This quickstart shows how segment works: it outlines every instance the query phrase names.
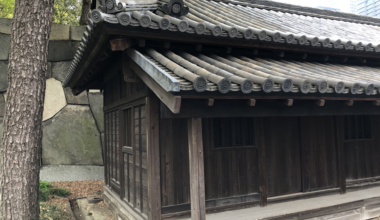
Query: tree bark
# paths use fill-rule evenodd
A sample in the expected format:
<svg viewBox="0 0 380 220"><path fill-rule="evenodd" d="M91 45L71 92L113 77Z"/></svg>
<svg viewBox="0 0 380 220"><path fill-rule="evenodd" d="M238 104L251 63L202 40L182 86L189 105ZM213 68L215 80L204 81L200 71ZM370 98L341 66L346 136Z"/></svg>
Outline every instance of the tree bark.
<svg viewBox="0 0 380 220"><path fill-rule="evenodd" d="M83 26L83 25L87 25L88 23L88 15L90 11L91 4L91 0L83 0L82 3L82 10L80 19L79 24Z"/></svg>
<svg viewBox="0 0 380 220"><path fill-rule="evenodd" d="M42 118L46 83L45 82L45 74L47 70L47 59L48 45L52 19L54 0L16 0L11 33L11 46L8 71L8 97L5 111L4 126L1 154L1 207L2 219L39 219L39 179L42 137Z"/></svg>

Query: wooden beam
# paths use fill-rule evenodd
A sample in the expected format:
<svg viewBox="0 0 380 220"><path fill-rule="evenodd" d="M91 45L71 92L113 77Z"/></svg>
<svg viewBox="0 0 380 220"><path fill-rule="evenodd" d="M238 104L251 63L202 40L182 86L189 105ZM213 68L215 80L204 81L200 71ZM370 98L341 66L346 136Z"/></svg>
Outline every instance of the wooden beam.
<svg viewBox="0 0 380 220"><path fill-rule="evenodd" d="M138 46L141 47L145 47L146 41L145 39L140 39L138 42Z"/></svg>
<svg viewBox="0 0 380 220"><path fill-rule="evenodd" d="M280 102L287 106L292 106L293 104L293 99L283 99L285 100L280 100Z"/></svg>
<svg viewBox="0 0 380 220"><path fill-rule="evenodd" d="M376 101L372 101L372 104L376 106L380 106L380 100L374 100Z"/></svg>
<svg viewBox="0 0 380 220"><path fill-rule="evenodd" d="M202 45L197 45L196 47L196 51L201 52L202 50Z"/></svg>
<svg viewBox="0 0 380 220"><path fill-rule="evenodd" d="M181 97L179 96L175 96L172 94L166 91L143 70L138 64L133 61L131 61L131 68L140 78L157 96L174 114L178 114L180 112L181 104Z"/></svg>
<svg viewBox="0 0 380 220"><path fill-rule="evenodd" d="M206 100L205 101L206 105L211 106L215 105L214 104L214 99L208 99Z"/></svg>
<svg viewBox="0 0 380 220"><path fill-rule="evenodd" d="M114 39L110 40L111 50L114 51L122 51L128 48L133 45L132 41L128 39L124 38L119 38L121 39Z"/></svg>
<svg viewBox="0 0 380 220"><path fill-rule="evenodd" d="M250 106L255 106L256 104L256 100L254 99L250 99L246 100L246 103Z"/></svg>
<svg viewBox="0 0 380 220"><path fill-rule="evenodd" d="M283 51L282 51L278 53L279 57L283 58L285 56L285 52Z"/></svg>
<svg viewBox="0 0 380 220"><path fill-rule="evenodd" d="M254 49L253 53L254 55L258 55L259 51L258 49Z"/></svg>
<svg viewBox="0 0 380 220"><path fill-rule="evenodd" d="M189 118L187 124L188 122L188 133L189 155L189 160L190 182L190 187L191 209L191 220L206 220L205 193L204 168L203 143L202 136L202 118Z"/></svg>
<svg viewBox="0 0 380 220"><path fill-rule="evenodd" d="M126 52L123 52L122 55L122 69L124 77L124 81L129 82L141 82L140 77L139 79L135 73L134 73L130 67L130 58Z"/></svg>
<svg viewBox="0 0 380 220"><path fill-rule="evenodd" d="M163 45L164 49L169 49L171 44L171 43L167 41L163 43L165 44Z"/></svg>
<svg viewBox="0 0 380 220"><path fill-rule="evenodd" d="M329 56L327 54L324 58L324 60L326 63L329 59Z"/></svg>
<svg viewBox="0 0 380 220"><path fill-rule="evenodd" d="M354 102L354 100L347 100L346 102L345 100L345 105L349 106L353 106Z"/></svg>
<svg viewBox="0 0 380 220"><path fill-rule="evenodd" d="M343 60L343 62L347 62L348 58L346 57L344 57Z"/></svg>
<svg viewBox="0 0 380 220"><path fill-rule="evenodd" d="M315 104L318 106L324 106L325 104L325 100L321 99L317 100L316 99Z"/></svg>
<svg viewBox="0 0 380 220"><path fill-rule="evenodd" d="M302 57L302 59L306 60L308 55L307 53L304 53Z"/></svg>
<svg viewBox="0 0 380 220"><path fill-rule="evenodd" d="M226 53L229 54L232 52L232 48L231 47L227 47Z"/></svg>
<svg viewBox="0 0 380 220"><path fill-rule="evenodd" d="M148 219L153 220L161 220L161 200L160 177L160 158L159 135L159 111L160 101L154 94L150 94L146 99L146 122L147 154L147 165L148 197Z"/></svg>

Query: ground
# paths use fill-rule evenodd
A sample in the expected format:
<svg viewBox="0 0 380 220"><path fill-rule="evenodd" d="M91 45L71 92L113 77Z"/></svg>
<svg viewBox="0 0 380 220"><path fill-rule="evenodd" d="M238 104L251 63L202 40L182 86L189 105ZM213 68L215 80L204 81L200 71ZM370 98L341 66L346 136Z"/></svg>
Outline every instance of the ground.
<svg viewBox="0 0 380 220"><path fill-rule="evenodd" d="M52 182L52 188L63 188L69 190L70 196L64 198L56 196L50 196L49 200L44 204L56 206L65 212L69 213L68 206L69 202L77 199L93 196L97 196L101 197L103 192L104 181L90 180L92 181L72 181ZM103 201L96 204L101 209L106 209L106 206ZM110 217L103 220L113 220L112 216L108 216ZM75 207L78 212L77 206ZM81 218L84 219L86 218Z"/></svg>

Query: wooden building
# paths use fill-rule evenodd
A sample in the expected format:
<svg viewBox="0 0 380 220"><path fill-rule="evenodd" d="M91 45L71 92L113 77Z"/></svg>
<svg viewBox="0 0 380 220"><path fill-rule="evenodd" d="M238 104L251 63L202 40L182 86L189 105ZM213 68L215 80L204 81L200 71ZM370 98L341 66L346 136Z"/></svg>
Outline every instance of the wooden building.
<svg viewBox="0 0 380 220"><path fill-rule="evenodd" d="M64 84L72 89L75 95L89 89L100 89L104 92L105 145L105 180L104 199L108 206L122 219L285 219L367 219L380 216L380 182L380 19L307 8L295 8L285 4L280 7L274 3L220 0L179 0L161 1L101 0L98 9L92 10L88 26Z"/></svg>

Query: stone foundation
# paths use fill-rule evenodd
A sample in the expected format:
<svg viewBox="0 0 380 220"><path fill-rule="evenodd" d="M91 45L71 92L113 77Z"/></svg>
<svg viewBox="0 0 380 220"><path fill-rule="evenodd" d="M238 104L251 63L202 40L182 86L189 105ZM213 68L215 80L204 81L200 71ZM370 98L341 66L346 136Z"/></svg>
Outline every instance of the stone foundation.
<svg viewBox="0 0 380 220"><path fill-rule="evenodd" d="M42 164L43 165L103 165L102 152L103 135L104 131L103 120L103 94L96 90L88 93L84 92L77 96L73 96L70 89L62 87L62 83L69 67L77 46L82 38L85 27L71 27L66 25L52 24L48 53L48 70L46 74L46 91L43 118ZM2 123L4 115L4 109L7 95L8 77L8 64L10 44L11 23L11 19L0 18L0 133L3 128Z"/></svg>

